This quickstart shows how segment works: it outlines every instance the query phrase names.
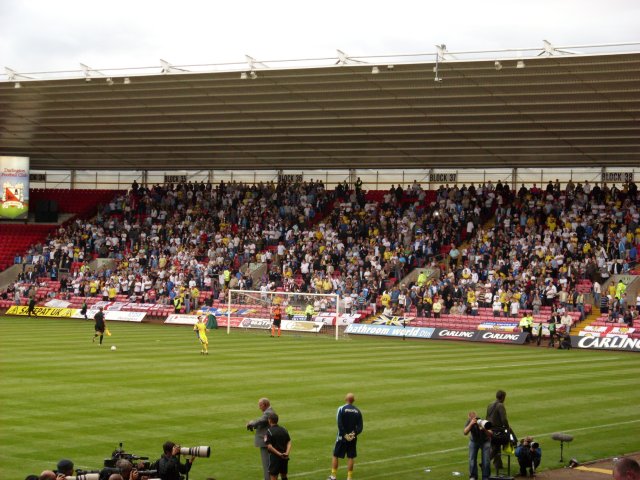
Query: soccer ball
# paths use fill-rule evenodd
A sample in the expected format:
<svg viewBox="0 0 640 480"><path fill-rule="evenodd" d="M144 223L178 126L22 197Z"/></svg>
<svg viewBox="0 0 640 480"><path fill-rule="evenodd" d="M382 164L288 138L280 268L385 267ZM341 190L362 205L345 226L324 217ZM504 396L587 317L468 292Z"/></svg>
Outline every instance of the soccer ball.
<svg viewBox="0 0 640 480"><path fill-rule="evenodd" d="M114 344L112 347L111 345L111 350L114 351L116 350L116 346Z"/></svg>

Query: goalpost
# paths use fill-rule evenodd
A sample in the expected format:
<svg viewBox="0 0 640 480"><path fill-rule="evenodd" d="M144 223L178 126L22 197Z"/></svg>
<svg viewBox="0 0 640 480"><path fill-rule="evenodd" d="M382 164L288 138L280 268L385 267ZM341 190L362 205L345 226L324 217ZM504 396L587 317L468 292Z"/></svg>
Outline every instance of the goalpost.
<svg viewBox="0 0 640 480"><path fill-rule="evenodd" d="M237 322L240 317L245 325L256 326L252 328L269 328L273 318L273 308L279 304L282 314L283 330L304 331L313 331L318 332L323 329L328 329L334 326L336 341L339 337L339 327L342 322L341 318L342 310L341 299L338 294L323 294L294 292L245 290L229 289L227 297L227 334L229 334L233 318ZM309 305L314 310L311 314L309 310ZM313 327L310 322L315 323Z"/></svg>

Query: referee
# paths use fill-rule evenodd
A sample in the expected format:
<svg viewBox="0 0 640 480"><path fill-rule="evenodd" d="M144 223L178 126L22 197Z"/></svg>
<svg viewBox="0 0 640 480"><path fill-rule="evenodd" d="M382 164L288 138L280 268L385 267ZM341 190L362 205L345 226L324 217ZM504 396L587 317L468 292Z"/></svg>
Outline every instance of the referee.
<svg viewBox="0 0 640 480"><path fill-rule="evenodd" d="M351 480L354 466L354 460L357 455L356 447L357 445L357 437L363 430L363 418L361 412L354 404L355 398L353 393L348 393L345 398L346 404L340 407L337 412L337 419L338 433L333 453L331 473L329 480L336 480L339 458L347 457L347 479Z"/></svg>

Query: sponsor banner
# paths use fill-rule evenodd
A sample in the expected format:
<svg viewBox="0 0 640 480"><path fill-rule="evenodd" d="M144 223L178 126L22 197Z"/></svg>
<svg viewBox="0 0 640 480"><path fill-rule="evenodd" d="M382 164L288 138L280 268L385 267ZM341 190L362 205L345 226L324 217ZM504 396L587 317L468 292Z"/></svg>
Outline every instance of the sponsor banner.
<svg viewBox="0 0 640 480"><path fill-rule="evenodd" d="M173 314L172 314L165 319L164 324L172 324L189 325L194 326L198 319L197 315Z"/></svg>
<svg viewBox="0 0 640 480"><path fill-rule="evenodd" d="M282 320L281 324L282 330L289 331L300 331L304 332L317 333L321 330L325 323L321 322L298 321L290 320Z"/></svg>
<svg viewBox="0 0 640 480"><path fill-rule="evenodd" d="M109 321L117 321L138 322L142 322L142 321L146 315L146 312L118 311L105 311L105 319Z"/></svg>
<svg viewBox="0 0 640 480"><path fill-rule="evenodd" d="M620 337L627 338L631 334L635 332L635 328L614 326L586 326L583 330L579 332L579 336L604 337Z"/></svg>
<svg viewBox="0 0 640 480"><path fill-rule="evenodd" d="M382 325L360 324L353 323L347 326L344 333L359 335L370 335L394 337L421 338L426 339L431 338L435 330L434 328L428 327L401 327L393 325Z"/></svg>
<svg viewBox="0 0 640 480"><path fill-rule="evenodd" d="M415 318L413 317L387 316L386 315L382 314L373 319L372 323L376 325L390 325L403 326L408 324Z"/></svg>
<svg viewBox="0 0 640 480"><path fill-rule="evenodd" d="M268 329L269 329L271 325L271 320L262 318L243 318L240 323L240 327L243 328Z"/></svg>
<svg viewBox="0 0 640 480"><path fill-rule="evenodd" d="M160 305L156 304L142 303L120 302L104 301L99 301L90 306L91 310L97 311L101 306L104 311L131 311L133 310L138 311L140 310L147 311L153 308L156 308Z"/></svg>
<svg viewBox="0 0 640 480"><path fill-rule="evenodd" d="M631 351L640 352L640 338L624 338L619 336L611 337L578 336L577 336L571 336L571 344L573 348L594 349Z"/></svg>
<svg viewBox="0 0 640 480"><path fill-rule="evenodd" d="M147 311L158 307L158 305L153 303L127 303L122 306L121 310L142 310Z"/></svg>
<svg viewBox="0 0 640 480"><path fill-rule="evenodd" d="M322 322L313 322L294 320L281 320L281 330L286 331L308 332L313 333L318 333L324 325ZM259 318L252 318L246 317L241 320L239 327L243 328L262 329L262 330L269 329L272 323L271 319Z"/></svg>
<svg viewBox="0 0 640 480"><path fill-rule="evenodd" d="M29 157L0 156L0 182L1 186L0 197L0 218L11 219L26 219L28 216L29 204L29 169L30 161Z"/></svg>
<svg viewBox="0 0 640 480"><path fill-rule="evenodd" d="M242 318L240 317L231 317L229 322L231 327L240 327L241 321L242 323ZM227 321L228 317L224 316L220 316L222 317L216 317L217 319L218 327L227 327Z"/></svg>
<svg viewBox="0 0 640 480"><path fill-rule="evenodd" d="M524 344L527 334L523 332L517 333L498 332L482 331L475 331L476 334L472 341L481 342L499 343L520 344Z"/></svg>
<svg viewBox="0 0 640 480"><path fill-rule="evenodd" d="M36 315L42 317L63 317L68 318L73 317L78 310L77 309L63 308L57 308L37 306L35 308ZM26 306L17 306L13 305L7 310L6 314L11 315L18 315L25 316L27 315L28 307Z"/></svg>
<svg viewBox="0 0 640 480"><path fill-rule="evenodd" d="M478 325L477 330L490 331L501 331L514 332L518 327L518 323L502 322L483 322Z"/></svg>
<svg viewBox="0 0 640 480"><path fill-rule="evenodd" d="M118 311L108 311L104 311L105 320L112 321L143 322L142 321L146 315L146 312ZM89 309L87 313L88 320L93 320L94 316L98 313L98 309ZM80 309L75 309L75 313L71 316L74 318L84 319L85 317L80 313Z"/></svg>
<svg viewBox="0 0 640 480"><path fill-rule="evenodd" d="M436 328L432 338L437 339L446 339L461 340L472 341L478 332L477 331L465 330L452 329Z"/></svg>
<svg viewBox="0 0 640 480"><path fill-rule="evenodd" d="M348 325L355 322L363 316L360 314L351 314L343 313L338 316L335 312L332 313L328 312L318 314L314 317L314 321L318 322L322 322L329 325L336 325L336 323L340 326ZM304 319L306 320L306 316Z"/></svg>
<svg viewBox="0 0 640 480"><path fill-rule="evenodd" d="M66 301L57 299L53 299L45 303L45 306L55 308L68 308L71 304L71 302Z"/></svg>
<svg viewBox="0 0 640 480"><path fill-rule="evenodd" d="M244 316L255 311L255 309L249 308L243 308L239 309L235 308L227 309L229 308L224 308L210 307L204 306L199 309L198 313L205 314L212 314L217 317L223 316L227 316L228 313L231 313L231 315Z"/></svg>

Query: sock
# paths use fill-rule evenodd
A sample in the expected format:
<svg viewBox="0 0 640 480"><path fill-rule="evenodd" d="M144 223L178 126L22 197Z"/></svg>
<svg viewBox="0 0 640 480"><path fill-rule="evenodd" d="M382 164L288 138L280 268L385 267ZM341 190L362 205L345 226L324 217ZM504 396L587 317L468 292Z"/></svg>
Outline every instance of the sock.
<svg viewBox="0 0 640 480"><path fill-rule="evenodd" d="M352 478L352 471L348 471L347 474L347 480L351 480Z"/></svg>
<svg viewBox="0 0 640 480"><path fill-rule="evenodd" d="M333 469L332 467L331 473L331 477L336 478L337 474L337 469Z"/></svg>
<svg viewBox="0 0 640 480"><path fill-rule="evenodd" d="M103 342L103 335L100 335L100 339L99 343L102 344Z"/></svg>

